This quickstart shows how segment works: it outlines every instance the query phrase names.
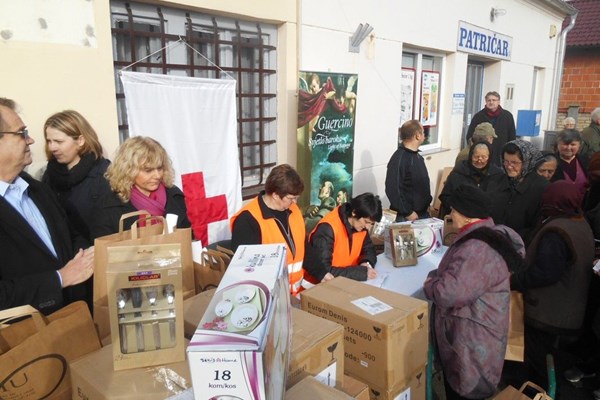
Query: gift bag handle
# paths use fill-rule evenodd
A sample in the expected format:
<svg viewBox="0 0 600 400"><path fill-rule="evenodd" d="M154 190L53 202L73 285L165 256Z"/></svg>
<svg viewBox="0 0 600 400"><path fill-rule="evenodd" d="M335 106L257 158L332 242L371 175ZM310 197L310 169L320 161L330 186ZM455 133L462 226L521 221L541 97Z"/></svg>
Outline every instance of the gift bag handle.
<svg viewBox="0 0 600 400"><path fill-rule="evenodd" d="M38 331L45 327L46 324L41 314L36 309L29 305L24 305L0 311L0 329L7 327L10 322L23 317L30 316L32 319Z"/></svg>
<svg viewBox="0 0 600 400"><path fill-rule="evenodd" d="M159 221L163 228L161 234L164 235L168 234L167 230L167 226L165 218L161 216L152 216L150 215L143 218L141 218L137 220L132 224L131 229L131 239L137 239L139 238L138 233L139 226L137 225L141 222L149 222L154 220Z"/></svg>
<svg viewBox="0 0 600 400"><path fill-rule="evenodd" d="M143 216L147 218L152 216L151 215L148 211L144 210L139 210L137 211L130 212L122 215L121 216L119 220L119 233L122 233L124 230L124 221L129 218L136 216Z"/></svg>
<svg viewBox="0 0 600 400"><path fill-rule="evenodd" d="M519 392L523 393L523 392L527 387L531 387L539 392L534 398L535 399L543 400L545 399L549 399L546 392L543 388L536 384L530 381L525 381L522 385L519 390Z"/></svg>

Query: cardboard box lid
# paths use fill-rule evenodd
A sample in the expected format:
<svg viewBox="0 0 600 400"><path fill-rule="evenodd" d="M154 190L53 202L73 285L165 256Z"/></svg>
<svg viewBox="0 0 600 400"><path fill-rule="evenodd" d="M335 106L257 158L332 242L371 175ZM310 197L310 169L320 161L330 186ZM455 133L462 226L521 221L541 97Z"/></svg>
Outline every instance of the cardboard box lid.
<svg viewBox="0 0 600 400"><path fill-rule="evenodd" d="M352 397L342 392L321 383L313 377L310 376L305 378L286 392L285 400L296 400L317 399L340 400L352 400Z"/></svg>
<svg viewBox="0 0 600 400"><path fill-rule="evenodd" d="M175 378L168 383L178 382L176 388L179 384L187 386L177 388L183 390L191 386L191 377L187 361L180 362L148 368L148 367L118 371L113 371L113 352L112 345L108 345L97 351L70 363L74 393L78 393L78 387L88 398L95 398L100 395L105 399L132 398L155 399L163 399L176 393L167 388L164 379L167 376Z"/></svg>
<svg viewBox="0 0 600 400"><path fill-rule="evenodd" d="M428 308L428 302L393 292L388 290L375 287L343 277L337 277L329 281L320 284L310 289L301 292L301 297L308 300L313 299L316 301L327 303L332 306L348 310L359 316L387 325L420 310L426 312ZM353 301L364 298L373 298L381 303L384 310L389 306L390 310L378 312L374 314L369 313L362 308L352 303Z"/></svg>
<svg viewBox="0 0 600 400"><path fill-rule="evenodd" d="M292 308L292 352L302 352L312 347L316 341L333 334L339 331L343 333L344 327L339 324L319 317L296 308Z"/></svg>

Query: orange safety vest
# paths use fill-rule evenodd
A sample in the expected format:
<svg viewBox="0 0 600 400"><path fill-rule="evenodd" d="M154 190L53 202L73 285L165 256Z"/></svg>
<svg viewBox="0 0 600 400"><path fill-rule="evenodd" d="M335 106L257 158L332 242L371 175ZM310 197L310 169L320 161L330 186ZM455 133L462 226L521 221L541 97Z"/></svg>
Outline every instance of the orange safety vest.
<svg viewBox="0 0 600 400"><path fill-rule="evenodd" d="M310 239L320 224L326 223L332 227L334 236L334 243L332 259L332 265L336 267L345 267L354 266L358 264L359 259L367 233L366 229L352 234L352 248L350 248L350 243L346 227L340 216L338 206L322 218L310 234Z"/></svg>
<svg viewBox="0 0 600 400"><path fill-rule="evenodd" d="M290 209L291 213L289 217L288 224L295 247L295 255L291 252L284 236L274 218L264 218L263 216L258 197L249 202L232 217L230 221L230 226L232 230L235 221L242 211L248 211L258 223L261 231L261 236L262 244L284 243L287 248L287 258L288 274L290 286L290 294L297 295L302 289L302 284L304 273L302 266L305 252L305 226L302 214L299 208L296 204L291 204Z"/></svg>

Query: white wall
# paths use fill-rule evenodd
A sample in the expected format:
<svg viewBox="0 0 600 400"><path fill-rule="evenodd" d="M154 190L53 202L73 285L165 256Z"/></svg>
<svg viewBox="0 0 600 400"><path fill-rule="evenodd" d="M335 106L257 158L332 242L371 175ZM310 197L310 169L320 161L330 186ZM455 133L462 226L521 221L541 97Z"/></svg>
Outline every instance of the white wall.
<svg viewBox="0 0 600 400"><path fill-rule="evenodd" d="M465 92L467 55L456 51L459 20L513 37L512 61L489 60L484 76L484 93L494 89L504 96L507 84L515 84L513 107L515 118L517 109L529 109L534 67L543 68L543 87L537 87L539 102L544 115L549 115L550 91L554 69L554 60L558 37L549 38L550 24L560 27L563 16L541 10L527 1L509 0L503 2L459 0L452 1L432 0L425 3L405 0L383 0L365 3L361 0L340 0L336 1L302 0L300 23L300 70L357 73L359 77L354 156L354 193L371 191L381 195L385 205L389 204L384 192L384 183L387 163L396 146L399 117L399 72L401 68L401 54L404 47L428 49L446 56L442 75L439 129L442 136L442 149L425 154L426 164L430 172L433 195L439 172L445 167L453 165L455 157L460 148L463 115L451 115L452 94ZM348 52L348 39L360 23L368 23L374 27L374 51L369 51L367 40L363 43L359 54ZM490 9L500 5L507 13L490 22Z"/></svg>

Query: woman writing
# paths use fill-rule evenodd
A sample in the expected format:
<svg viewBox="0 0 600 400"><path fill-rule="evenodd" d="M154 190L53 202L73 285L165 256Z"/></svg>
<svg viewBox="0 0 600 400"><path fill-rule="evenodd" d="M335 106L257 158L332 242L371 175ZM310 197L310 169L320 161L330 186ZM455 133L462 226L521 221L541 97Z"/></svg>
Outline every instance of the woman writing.
<svg viewBox="0 0 600 400"><path fill-rule="evenodd" d="M454 243L447 251L441 261L437 270L431 271L424 284L424 291L427 298L433 302L433 333L445 379L446 399L484 399L494 394L502 373L507 340L510 294L509 267L521 264L524 253L523 243L517 233L505 226L495 226L490 216L490 197L474 185L461 185L455 190L450 202L453 225L459 230Z"/></svg>
<svg viewBox="0 0 600 400"><path fill-rule="evenodd" d="M120 219L123 214L140 210L148 211L152 216L165 216L170 213L177 216L176 228L187 228L191 226L187 213L183 192L173 184L174 180L174 172L171 161L164 148L156 140L146 137L132 137L122 143L118 150L113 162L109 167L106 173L112 192L103 198L97 210L96 218L97 222L94 226L93 238L113 233L118 232ZM129 229L135 220L131 218L125 221L124 228Z"/></svg>
<svg viewBox="0 0 600 400"><path fill-rule="evenodd" d="M306 258L304 263L305 275L305 280L313 284L332 279L336 276L342 276L360 281L375 278L377 275L374 267L377 260L375 249L368 233L369 228L382 217L382 208L380 199L371 193L364 193L354 198L349 202L337 207L323 218L310 234L306 251Z"/></svg>
<svg viewBox="0 0 600 400"><path fill-rule="evenodd" d="M94 217L93 211L100 199L111 191L109 184L104 175L110 162L102 156L102 147L94 130L87 120L77 111L67 110L55 114L47 119L44 125L44 133L46 141L45 149L48 161L47 168L42 179L56 194L68 217L71 225L92 245L90 230Z"/></svg>
<svg viewBox="0 0 600 400"><path fill-rule="evenodd" d="M231 250L235 251L240 244L262 244L283 243L287 244L287 260L290 289L291 294L296 295L302 290L303 272L302 267L305 251L305 226L302 213L296 203L304 188L303 181L297 172L288 164L282 164L273 168L265 181L265 190L247 204L231 218L230 223L232 233Z"/></svg>

